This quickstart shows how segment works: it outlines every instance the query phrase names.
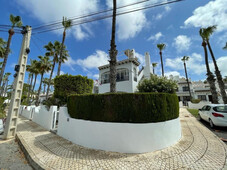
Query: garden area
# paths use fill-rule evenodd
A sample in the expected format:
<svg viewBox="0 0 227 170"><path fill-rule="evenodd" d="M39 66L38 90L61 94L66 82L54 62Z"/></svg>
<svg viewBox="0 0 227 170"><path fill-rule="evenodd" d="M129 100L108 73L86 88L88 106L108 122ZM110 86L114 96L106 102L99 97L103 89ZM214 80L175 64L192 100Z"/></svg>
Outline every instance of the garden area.
<svg viewBox="0 0 227 170"><path fill-rule="evenodd" d="M197 109L187 109L193 116L197 118L198 116L198 114L199 110Z"/></svg>

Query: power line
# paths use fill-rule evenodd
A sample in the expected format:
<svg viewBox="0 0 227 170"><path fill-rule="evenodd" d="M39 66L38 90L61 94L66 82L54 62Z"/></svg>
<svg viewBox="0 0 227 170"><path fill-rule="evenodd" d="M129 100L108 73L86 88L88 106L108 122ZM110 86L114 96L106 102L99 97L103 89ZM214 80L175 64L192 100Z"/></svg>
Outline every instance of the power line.
<svg viewBox="0 0 227 170"><path fill-rule="evenodd" d="M112 11L113 10L112 8L110 9L104 10L96 12L93 13L80 16L71 17L68 19L75 20L80 19L96 15ZM40 27L33 28L33 31L44 27L47 27L59 24L63 23L62 22L62 20L58 20L58 21L50 23L51 24L44 25L38 26ZM141 1L129 4L122 6L116 8L119 9L131 6L141 4L139 3L143 3L151 0L145 0Z"/></svg>
<svg viewBox="0 0 227 170"><path fill-rule="evenodd" d="M147 6L135 9L126 11L119 13L117 13L117 17L118 16L130 13L135 12L142 10L146 10L147 9L156 7L165 5L174 3L179 2L184 0L173 0L175 1L170 1L162 3L157 4L147 5ZM102 16L82 21L76 22L78 23L73 23L72 26L79 25L95 21L101 20L112 17L112 14L108 14L110 15ZM35 34L43 33L56 30L64 28L61 24L60 26L51 28L41 31L39 31L32 34Z"/></svg>

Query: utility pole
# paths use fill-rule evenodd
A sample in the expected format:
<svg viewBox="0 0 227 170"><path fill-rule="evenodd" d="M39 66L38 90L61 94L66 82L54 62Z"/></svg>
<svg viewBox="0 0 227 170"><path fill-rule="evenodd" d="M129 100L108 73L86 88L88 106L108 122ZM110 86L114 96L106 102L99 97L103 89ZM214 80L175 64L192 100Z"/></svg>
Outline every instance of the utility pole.
<svg viewBox="0 0 227 170"><path fill-rule="evenodd" d="M17 128L17 124L21 99L24 81L25 74L26 70L27 58L30 51L29 47L30 43L31 33L31 27L29 26L25 26L27 27L23 27L23 29L21 33L23 34L23 40L22 44L19 58L18 65L15 66L15 69L16 73L14 74L15 80L14 78L13 88L10 105L8 112L4 134L3 138L6 139L12 138L15 137Z"/></svg>

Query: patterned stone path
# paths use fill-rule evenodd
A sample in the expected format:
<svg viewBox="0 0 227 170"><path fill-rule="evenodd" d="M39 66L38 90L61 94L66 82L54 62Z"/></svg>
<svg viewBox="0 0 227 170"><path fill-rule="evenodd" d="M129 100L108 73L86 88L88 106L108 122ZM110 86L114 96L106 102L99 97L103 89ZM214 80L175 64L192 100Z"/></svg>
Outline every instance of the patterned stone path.
<svg viewBox="0 0 227 170"><path fill-rule="evenodd" d="M45 130L35 123L22 118L18 126L18 131L17 136L32 164L37 169L76 169L80 170L84 169L96 170L94 169L103 170L115 169L118 170L127 170L166 169L192 169L207 170L212 169L216 170L221 169L227 169L226 162L227 147L221 140L205 127L198 122L186 109L181 108L180 113L180 117L182 129L182 138L178 143L165 149L149 153L141 154L124 154L95 150L82 147L74 144L56 135Z"/></svg>

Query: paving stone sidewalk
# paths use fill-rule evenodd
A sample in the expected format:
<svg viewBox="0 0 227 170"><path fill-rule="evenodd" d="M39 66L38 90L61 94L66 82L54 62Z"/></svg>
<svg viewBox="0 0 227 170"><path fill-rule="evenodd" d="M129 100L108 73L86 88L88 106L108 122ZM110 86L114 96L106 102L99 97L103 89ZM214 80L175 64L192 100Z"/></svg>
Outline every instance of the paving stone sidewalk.
<svg viewBox="0 0 227 170"><path fill-rule="evenodd" d="M79 146L72 143L54 134L47 131L35 123L25 119L21 118L19 123L17 136L23 149L32 165L37 169L61 169L96 170L94 169L103 170L120 170L122 169L127 170L168 169L197 169L201 170L203 169L207 170L212 169L216 170L221 169L227 169L226 162L227 146L215 135L194 118L186 109L182 108L180 110L180 117L182 129L182 137L178 143L165 149L149 153L141 154L123 154L90 149Z"/></svg>

